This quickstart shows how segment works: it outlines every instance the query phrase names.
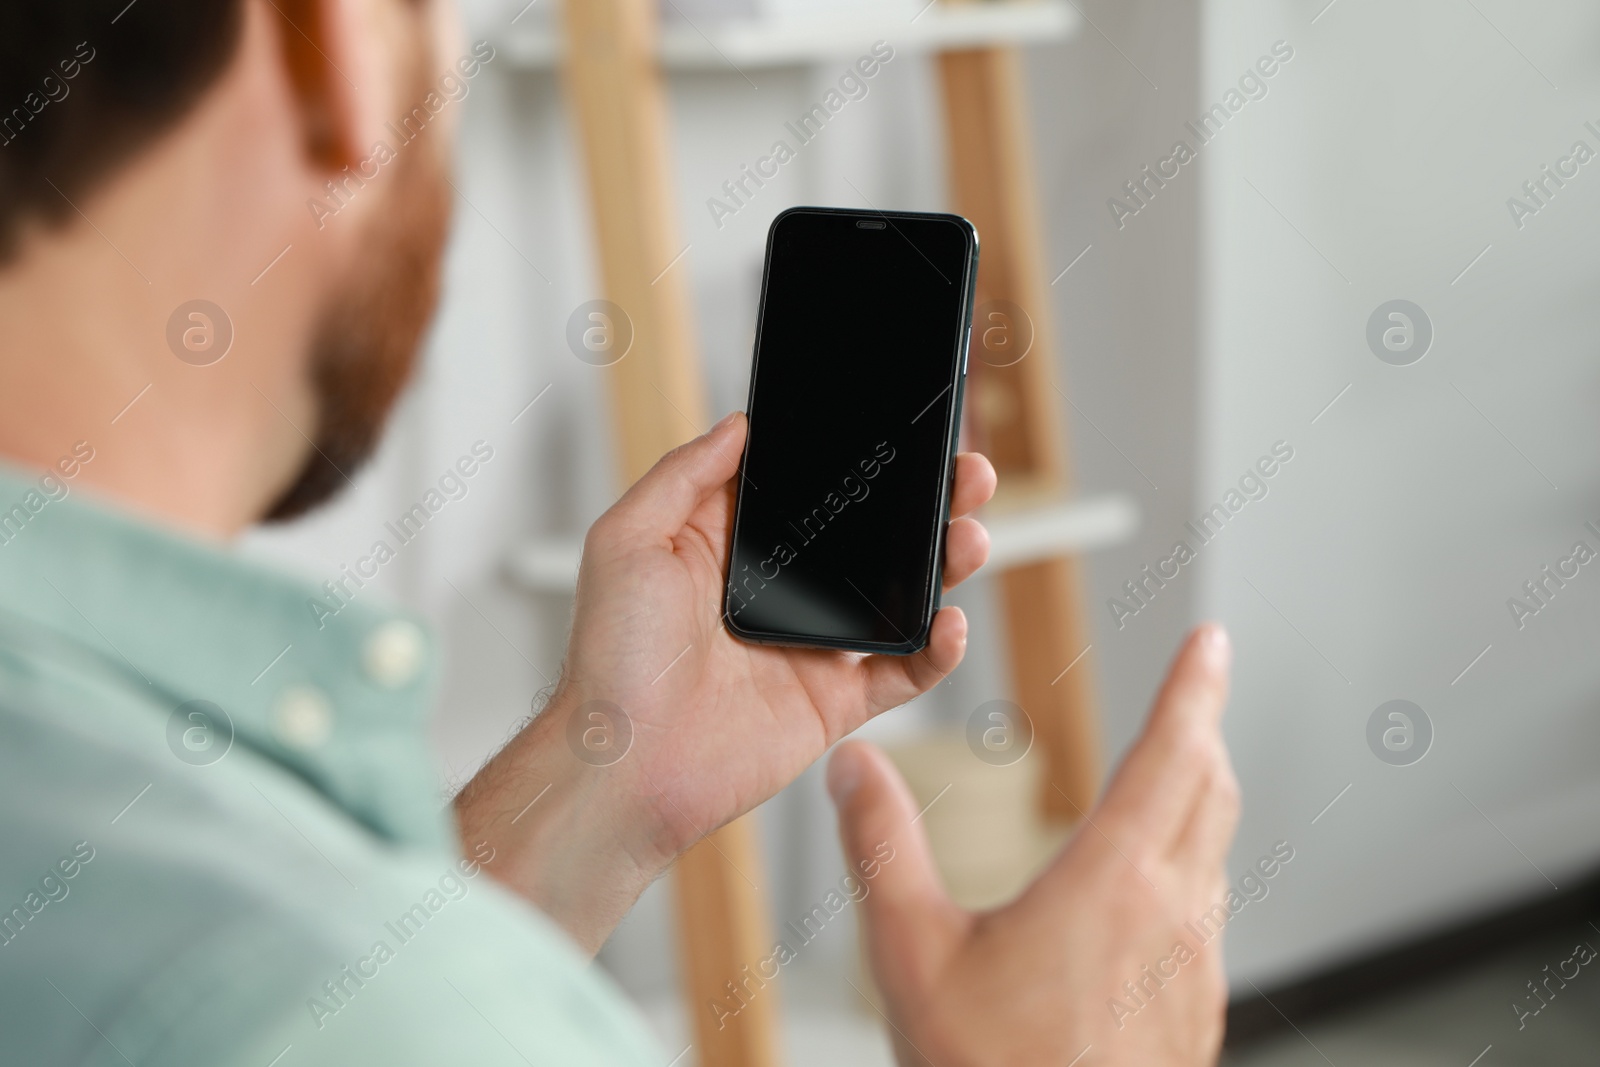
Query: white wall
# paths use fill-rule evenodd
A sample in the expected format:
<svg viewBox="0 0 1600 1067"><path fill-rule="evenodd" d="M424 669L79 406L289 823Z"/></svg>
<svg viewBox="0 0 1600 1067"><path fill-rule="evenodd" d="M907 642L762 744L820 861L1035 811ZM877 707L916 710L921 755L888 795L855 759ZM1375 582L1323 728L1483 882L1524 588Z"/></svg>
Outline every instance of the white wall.
<svg viewBox="0 0 1600 1067"><path fill-rule="evenodd" d="M1203 280L1206 346L1204 460L1195 492L1209 503L1277 439L1292 442L1296 457L1205 556L1203 610L1228 620L1239 642L1239 671L1228 731L1248 803L1235 854L1237 867L1283 837L1299 852L1270 897L1229 931L1233 971L1259 979L1298 971L1512 896L1545 894L1600 855L1600 662L1594 656L1600 577L1582 573L1520 632L1505 601L1580 538L1600 547L1582 523L1600 515L1596 358L1600 164L1591 164L1519 231L1505 201L1579 139L1600 150L1584 120L1600 118L1600 9L1573 1L1528 7L1499 0L1383 5L1343 0L1311 24L1321 4L1258 2L1207 5L1201 97L1212 98L1278 38L1296 49L1265 100L1249 104L1206 152ZM1418 703L1437 730L1432 752L1414 766L1389 767L1370 752L1363 733L1371 711L1394 697ZM1368 314L1393 297L1419 303L1437 330L1431 352L1411 367L1380 363L1364 341ZM1313 826L1317 813L1350 782L1350 792ZM1346 384L1350 391L1311 424Z"/></svg>

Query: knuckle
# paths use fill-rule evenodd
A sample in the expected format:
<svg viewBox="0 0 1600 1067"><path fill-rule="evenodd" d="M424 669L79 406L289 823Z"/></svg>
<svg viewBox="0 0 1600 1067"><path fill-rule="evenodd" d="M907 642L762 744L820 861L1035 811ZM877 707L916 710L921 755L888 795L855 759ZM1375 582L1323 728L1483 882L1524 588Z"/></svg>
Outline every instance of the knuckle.
<svg viewBox="0 0 1600 1067"><path fill-rule="evenodd" d="M1203 766L1212 763L1214 759L1214 744L1207 730L1197 724L1190 724L1179 733L1174 743L1174 755L1182 764Z"/></svg>
<svg viewBox="0 0 1600 1067"><path fill-rule="evenodd" d="M655 468L659 471L670 469L677 466L690 448L693 442L685 442L670 449L657 461Z"/></svg>
<svg viewBox="0 0 1600 1067"><path fill-rule="evenodd" d="M1242 790L1237 777L1230 766L1224 765L1214 773L1212 787L1222 807L1236 817L1242 806Z"/></svg>
<svg viewBox="0 0 1600 1067"><path fill-rule="evenodd" d="M590 526L583 539L582 553L584 558L602 554L615 543L617 521L613 509L607 511Z"/></svg>
<svg viewBox="0 0 1600 1067"><path fill-rule="evenodd" d="M1158 870L1160 862L1159 850L1141 841L1120 847L1126 852L1126 859L1114 852L1106 857L1106 870L1110 880L1111 898L1134 915L1149 916L1164 910L1166 906L1165 897L1157 887L1150 882L1144 872Z"/></svg>

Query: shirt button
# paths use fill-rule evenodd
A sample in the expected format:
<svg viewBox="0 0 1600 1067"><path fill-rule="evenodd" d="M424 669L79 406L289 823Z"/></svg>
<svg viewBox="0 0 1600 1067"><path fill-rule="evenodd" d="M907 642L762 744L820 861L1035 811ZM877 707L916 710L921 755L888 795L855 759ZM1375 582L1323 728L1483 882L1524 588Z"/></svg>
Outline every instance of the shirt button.
<svg viewBox="0 0 1600 1067"><path fill-rule="evenodd" d="M332 729L332 711L328 698L321 690L308 686L295 686L285 690L279 697L274 708L273 723L276 733L283 742L291 747L306 750L318 748L328 739Z"/></svg>
<svg viewBox="0 0 1600 1067"><path fill-rule="evenodd" d="M382 624L369 635L363 650L363 663L366 673L373 682L387 689L398 689L412 682L421 671L425 650L425 638L421 630L409 621L396 619Z"/></svg>

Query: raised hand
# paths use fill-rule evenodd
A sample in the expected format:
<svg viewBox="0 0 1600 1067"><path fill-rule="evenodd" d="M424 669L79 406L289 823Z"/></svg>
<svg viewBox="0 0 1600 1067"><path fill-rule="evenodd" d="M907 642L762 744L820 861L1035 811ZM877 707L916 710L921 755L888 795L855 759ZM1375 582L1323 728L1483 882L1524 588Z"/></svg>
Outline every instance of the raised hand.
<svg viewBox="0 0 1600 1067"><path fill-rule="evenodd" d="M1205 625L1192 634L1171 669L1143 733L1102 800L1060 855L1016 901L992 912L972 915L955 905L943 890L907 788L882 753L857 741L839 747L828 768L847 857L874 873L862 905L869 960L888 1007L897 1057L904 1067L998 1064L1064 1066L1071 1063L1136 1067L1197 1067L1215 1062L1222 1038L1226 993L1214 907L1226 898L1225 860L1237 818L1240 797L1218 726L1227 694L1229 647L1222 629Z"/></svg>

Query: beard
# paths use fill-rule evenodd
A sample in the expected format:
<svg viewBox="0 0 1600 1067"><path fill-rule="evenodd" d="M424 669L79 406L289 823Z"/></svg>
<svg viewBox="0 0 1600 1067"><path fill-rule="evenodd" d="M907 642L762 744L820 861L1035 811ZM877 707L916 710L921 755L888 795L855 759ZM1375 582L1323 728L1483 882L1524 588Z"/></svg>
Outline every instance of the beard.
<svg viewBox="0 0 1600 1067"><path fill-rule="evenodd" d="M422 336L435 310L451 204L443 154L421 138L400 148L391 168L387 204L372 215L355 271L348 282L328 300L313 335L309 372L318 419L313 447L293 481L267 511L266 522L291 521L332 499L374 452L391 409L414 369Z"/></svg>

